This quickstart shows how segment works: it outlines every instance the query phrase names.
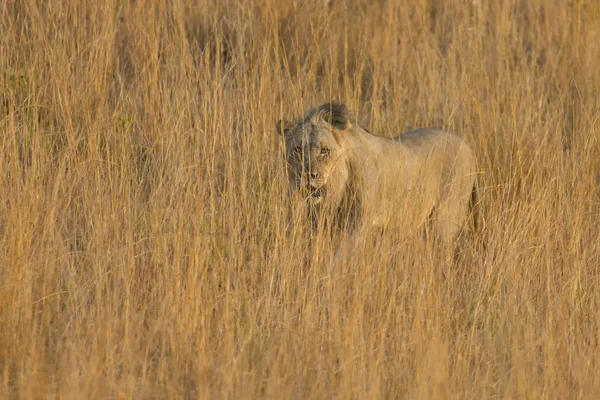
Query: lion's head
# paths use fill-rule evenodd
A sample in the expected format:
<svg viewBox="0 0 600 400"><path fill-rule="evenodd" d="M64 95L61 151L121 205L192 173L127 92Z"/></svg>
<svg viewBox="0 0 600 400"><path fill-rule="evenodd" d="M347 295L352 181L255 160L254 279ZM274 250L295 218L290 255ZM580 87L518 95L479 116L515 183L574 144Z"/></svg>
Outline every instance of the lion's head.
<svg viewBox="0 0 600 400"><path fill-rule="evenodd" d="M307 200L310 205L320 207L325 203L336 205L341 198L348 182L350 173L348 161L349 152L347 135L353 126L351 121L353 117L345 105L336 103L326 103L308 111L302 119L293 123L285 121L278 121L277 130L285 139L285 146L288 177L293 188L300 192Z"/></svg>

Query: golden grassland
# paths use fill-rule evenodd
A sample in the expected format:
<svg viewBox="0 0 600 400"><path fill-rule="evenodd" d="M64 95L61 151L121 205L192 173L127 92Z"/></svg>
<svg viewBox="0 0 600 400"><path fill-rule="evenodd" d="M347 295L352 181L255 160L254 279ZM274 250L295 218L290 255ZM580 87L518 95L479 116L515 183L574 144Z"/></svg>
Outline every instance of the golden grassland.
<svg viewBox="0 0 600 400"><path fill-rule="evenodd" d="M165 0L152 1L4 0L0 6L0 396L6 398L414 398L599 398L600 384L600 3L586 0L427 1ZM449 128L472 144L479 162L483 227L460 246L456 260L443 257L418 237L398 242L389 238L354 249L334 267L328 236L318 233L309 247L302 224L288 224L287 210L296 206L288 197L275 121L332 98L347 103L373 133L390 136L420 125Z"/></svg>

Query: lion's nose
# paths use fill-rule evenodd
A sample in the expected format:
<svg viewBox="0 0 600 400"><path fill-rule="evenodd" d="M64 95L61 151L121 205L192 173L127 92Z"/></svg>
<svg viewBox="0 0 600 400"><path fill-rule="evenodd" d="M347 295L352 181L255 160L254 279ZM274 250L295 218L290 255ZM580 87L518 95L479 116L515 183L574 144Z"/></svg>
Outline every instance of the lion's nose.
<svg viewBox="0 0 600 400"><path fill-rule="evenodd" d="M319 173L317 172L311 172L310 175L311 179L318 179L319 177Z"/></svg>

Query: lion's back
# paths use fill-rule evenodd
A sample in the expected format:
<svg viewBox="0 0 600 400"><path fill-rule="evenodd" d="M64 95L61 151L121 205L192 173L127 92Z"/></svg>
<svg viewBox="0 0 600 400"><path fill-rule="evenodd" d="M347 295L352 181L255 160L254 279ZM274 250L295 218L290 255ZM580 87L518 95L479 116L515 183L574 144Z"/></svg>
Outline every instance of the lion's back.
<svg viewBox="0 0 600 400"><path fill-rule="evenodd" d="M446 166L454 170L459 169L466 173L474 172L475 168L475 158L472 150L465 140L454 134L438 128L420 128L408 131L394 138L394 140L400 143L410 152L422 162L429 158L435 164L434 167Z"/></svg>

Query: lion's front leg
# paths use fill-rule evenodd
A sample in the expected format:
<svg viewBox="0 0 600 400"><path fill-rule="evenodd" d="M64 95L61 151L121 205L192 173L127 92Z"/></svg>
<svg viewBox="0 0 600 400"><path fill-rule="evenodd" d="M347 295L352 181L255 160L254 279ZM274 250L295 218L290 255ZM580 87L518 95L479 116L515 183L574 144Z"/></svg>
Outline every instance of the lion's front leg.
<svg viewBox="0 0 600 400"><path fill-rule="evenodd" d="M345 262L352 254L355 250L364 248L363 241L360 235L356 233L352 233L352 234L344 236L338 239L337 245L335 246L334 265L337 265L338 263Z"/></svg>

